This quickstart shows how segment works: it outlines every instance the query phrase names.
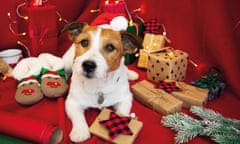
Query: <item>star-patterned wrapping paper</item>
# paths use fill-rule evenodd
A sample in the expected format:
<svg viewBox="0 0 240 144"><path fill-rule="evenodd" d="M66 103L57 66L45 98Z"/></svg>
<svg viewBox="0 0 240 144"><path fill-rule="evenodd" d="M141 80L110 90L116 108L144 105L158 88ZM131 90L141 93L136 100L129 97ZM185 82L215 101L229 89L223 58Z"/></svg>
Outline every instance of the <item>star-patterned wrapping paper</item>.
<svg viewBox="0 0 240 144"><path fill-rule="evenodd" d="M93 123L92 124L89 129L91 133L100 137L108 141L118 144L132 144L137 136L142 127L143 123L134 118L122 116L118 114L117 114L109 109L104 108Z"/></svg>

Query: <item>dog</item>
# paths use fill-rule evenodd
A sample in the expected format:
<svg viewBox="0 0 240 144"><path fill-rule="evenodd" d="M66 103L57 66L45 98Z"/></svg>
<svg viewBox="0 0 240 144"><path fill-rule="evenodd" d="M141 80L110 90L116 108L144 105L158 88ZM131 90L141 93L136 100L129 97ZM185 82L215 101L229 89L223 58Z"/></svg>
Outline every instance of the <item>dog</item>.
<svg viewBox="0 0 240 144"><path fill-rule="evenodd" d="M96 108L101 109L105 107L113 107L116 112L126 116L129 115L132 105L132 94L130 90L128 80L133 80L138 78L138 74L136 72L128 70L124 63L124 59L123 55L127 52L133 51L133 49L142 47L142 43L139 38L125 31L114 31L110 29L106 29L95 26L91 26L86 23L73 22L69 24L64 28L68 30L68 37L73 43L63 56L63 60L65 65L65 71L67 75L72 74L69 91L65 104L66 113L72 123L72 128L69 136L72 142L81 142L90 138L90 134L86 120L84 115L84 111L89 108Z"/></svg>

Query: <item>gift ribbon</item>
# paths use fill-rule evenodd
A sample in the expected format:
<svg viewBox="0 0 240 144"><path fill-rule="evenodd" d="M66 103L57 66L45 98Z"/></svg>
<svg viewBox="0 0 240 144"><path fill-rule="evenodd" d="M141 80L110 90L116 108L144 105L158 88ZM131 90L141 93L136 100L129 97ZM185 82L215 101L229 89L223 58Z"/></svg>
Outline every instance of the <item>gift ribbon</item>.
<svg viewBox="0 0 240 144"><path fill-rule="evenodd" d="M161 34L161 30L159 29L161 29L161 25L159 22L158 23L156 18L151 18L149 22L145 22L144 27L145 25L145 33L146 33Z"/></svg>
<svg viewBox="0 0 240 144"><path fill-rule="evenodd" d="M181 91L182 89L176 86L176 82L168 82L160 80L158 84L155 85L155 89L156 88L162 89L169 93L171 93L173 91Z"/></svg>
<svg viewBox="0 0 240 144"><path fill-rule="evenodd" d="M110 116L108 120L103 120L99 122L101 125L108 129L109 133L109 136L111 140L112 140L120 134L131 135L133 135L133 133L129 127L129 123L131 120L131 118L129 117L124 116L122 117L118 116L116 113L112 112L111 111Z"/></svg>
<svg viewBox="0 0 240 144"><path fill-rule="evenodd" d="M218 68L214 67L213 67L209 69L207 76L203 76L197 80L192 82L193 85L201 88L213 88L220 87L219 83L217 82L219 82L219 78L218 77L220 74L220 70ZM212 73L212 69L213 70L217 71L214 73Z"/></svg>

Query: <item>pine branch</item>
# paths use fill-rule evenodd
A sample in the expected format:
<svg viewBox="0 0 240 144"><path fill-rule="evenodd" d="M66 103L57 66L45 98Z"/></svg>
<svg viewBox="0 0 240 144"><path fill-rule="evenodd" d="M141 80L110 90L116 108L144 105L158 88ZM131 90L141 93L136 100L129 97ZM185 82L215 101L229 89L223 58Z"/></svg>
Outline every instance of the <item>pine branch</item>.
<svg viewBox="0 0 240 144"><path fill-rule="evenodd" d="M174 114L163 117L162 122L163 125L169 127L174 130L178 132L175 137L176 144L177 143L182 143L186 142L190 140L196 136L201 134L202 133L204 128L201 124L201 122L192 118L185 114L181 113L177 113L175 114Z"/></svg>
<svg viewBox="0 0 240 144"><path fill-rule="evenodd" d="M231 135L240 136L240 131L237 129L231 126L225 126L219 125L215 124L217 125L213 125L205 128L204 130L204 134L206 134L208 136L212 137L212 136L214 137L216 135L222 135L224 137L226 135Z"/></svg>
<svg viewBox="0 0 240 144"><path fill-rule="evenodd" d="M203 127L201 126L193 126L188 128L187 128L183 130L179 131L175 137L175 139L176 143L180 143L178 144L188 142L190 140L199 135L202 135L203 131Z"/></svg>
<svg viewBox="0 0 240 144"><path fill-rule="evenodd" d="M213 140L218 143L221 144L239 144L240 142L240 136L239 135L235 136L237 135L223 135L225 136L221 135L214 135L216 136L212 137L212 141Z"/></svg>
<svg viewBox="0 0 240 144"><path fill-rule="evenodd" d="M217 121L217 122L227 126L232 126L240 130L240 121L238 120L227 118L223 117L221 114L209 109L204 109L200 107L194 106L193 105L190 109L191 112L197 115L203 119L207 119L213 121Z"/></svg>

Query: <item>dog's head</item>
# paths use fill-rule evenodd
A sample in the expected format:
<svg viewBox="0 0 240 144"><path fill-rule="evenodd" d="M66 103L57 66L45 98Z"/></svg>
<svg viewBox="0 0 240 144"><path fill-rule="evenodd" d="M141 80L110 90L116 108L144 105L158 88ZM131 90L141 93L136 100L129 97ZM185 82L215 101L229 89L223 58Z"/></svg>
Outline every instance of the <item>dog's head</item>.
<svg viewBox="0 0 240 144"><path fill-rule="evenodd" d="M101 78L107 75L108 72L112 72L119 68L120 65L123 61L122 56L127 52L132 52L136 48L142 47L140 39L133 35L125 31L114 31L110 29L105 29L94 26L90 26L85 23L74 22L69 24L65 27L68 31L68 35L70 40L72 40L75 46L75 54L73 63L73 67L79 74L83 75L88 78Z"/></svg>

